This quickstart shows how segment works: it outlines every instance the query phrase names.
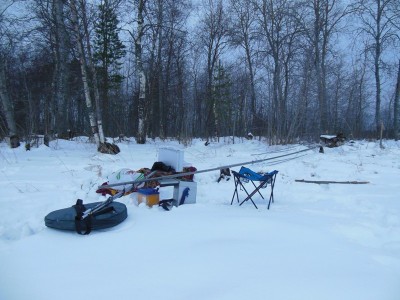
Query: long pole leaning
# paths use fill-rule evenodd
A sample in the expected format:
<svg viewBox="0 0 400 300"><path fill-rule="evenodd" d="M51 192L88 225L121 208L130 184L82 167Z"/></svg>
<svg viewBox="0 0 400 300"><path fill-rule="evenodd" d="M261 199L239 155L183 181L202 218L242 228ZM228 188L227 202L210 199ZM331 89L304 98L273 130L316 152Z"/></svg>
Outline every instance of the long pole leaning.
<svg viewBox="0 0 400 300"><path fill-rule="evenodd" d="M179 173L151 178L146 178L133 181L122 182L118 183L99 186L99 188L111 188L115 186L119 186L129 184L134 184L146 182L151 181L158 181L168 179L173 179L179 177L209 172L213 171L217 171L223 169L258 163L277 159L301 153L315 149L316 147L313 147L301 150L291 153L277 156L273 157L245 162L234 164L223 166L207 169L188 172Z"/></svg>

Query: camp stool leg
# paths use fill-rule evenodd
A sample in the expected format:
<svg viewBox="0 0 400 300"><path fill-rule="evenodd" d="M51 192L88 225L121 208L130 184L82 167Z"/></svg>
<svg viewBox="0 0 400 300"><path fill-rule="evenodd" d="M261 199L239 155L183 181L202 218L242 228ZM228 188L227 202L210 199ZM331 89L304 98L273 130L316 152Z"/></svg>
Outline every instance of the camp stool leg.
<svg viewBox="0 0 400 300"><path fill-rule="evenodd" d="M256 187L257 191L263 200L264 198L261 192L260 191L261 188L265 186L263 184L262 187L261 187L257 189L257 187L255 183L253 182L255 181L250 180L252 183L255 189Z"/></svg>
<svg viewBox="0 0 400 300"><path fill-rule="evenodd" d="M268 206L268 210L270 207L271 202L274 203L274 196L273 192L276 179L276 172L273 176L273 177L271 181L271 192L269 201Z"/></svg>
<svg viewBox="0 0 400 300"><path fill-rule="evenodd" d="M240 186L245 192L247 196L239 205L240 207L245 201L250 200L256 208L257 209L258 209L257 205L254 202L252 198L253 195L258 192L263 199L265 199L264 198L259 190L260 190L260 188L264 186L264 182L261 183L257 189L257 186L252 180L245 177L241 174L235 171L231 171L234 176L235 186L235 190L231 201L231 205L232 205L235 194L238 202L239 204L239 198L238 191L237 189L240 183ZM252 183L255 188L255 189L250 195L249 193L242 182L241 178L243 178L247 179L252 182Z"/></svg>
<svg viewBox="0 0 400 300"><path fill-rule="evenodd" d="M238 205L241 206L245 201L250 200L252 202L256 209L258 209L258 208L252 199L252 196L258 191L254 190L250 195L244 186L242 185L243 188L247 195L247 197Z"/></svg>
<svg viewBox="0 0 400 300"><path fill-rule="evenodd" d="M261 193L259 191L263 186L267 184L267 182L266 181L262 181L256 189L250 194L247 193L247 190L246 192L248 196L238 205L240 206L245 202L249 200L252 202L256 209L258 209L258 208L254 202L252 198L257 192Z"/></svg>
<svg viewBox="0 0 400 300"><path fill-rule="evenodd" d="M238 191L237 189L239 184L241 184L239 179L236 174L238 173L234 171L231 172L235 175L234 176L235 190L234 191L231 202L231 206L233 203L233 201L236 194L237 201L239 204L239 200Z"/></svg>
<svg viewBox="0 0 400 300"><path fill-rule="evenodd" d="M241 180L242 177L238 172L232 171L233 175L234 175L235 189L231 202L231 206L233 203L233 201L235 194L236 196L238 204L240 201L239 202L238 186L240 185L241 189L242 187L245 192L246 192L247 196L249 196L249 194L247 190L243 184ZM256 206L253 201L252 201L255 206Z"/></svg>

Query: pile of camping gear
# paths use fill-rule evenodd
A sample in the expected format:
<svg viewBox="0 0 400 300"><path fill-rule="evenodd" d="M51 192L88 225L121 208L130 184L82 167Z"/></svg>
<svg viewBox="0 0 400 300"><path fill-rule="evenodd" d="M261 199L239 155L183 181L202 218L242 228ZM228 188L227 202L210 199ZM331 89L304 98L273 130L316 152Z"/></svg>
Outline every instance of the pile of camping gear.
<svg viewBox="0 0 400 300"><path fill-rule="evenodd" d="M125 204L115 201L117 199L135 192L137 193L138 204L143 203L150 207L157 205L168 211L174 206L196 202L196 184L193 180L197 169L193 166L183 167L183 152L167 148L160 151L159 157L163 158L167 162L172 160L173 164L170 165L162 161L158 161L154 163L151 169L147 168L142 168L136 171L125 168L117 171L108 176L108 180L98 187L96 193L109 196L106 201L83 204L83 200L78 199L72 207L62 209L51 212L45 218L45 225L51 228L63 230L75 231L80 234L85 235L89 234L92 230L103 229L115 226L124 221L127 217L127 208ZM174 198L159 200L159 187L171 186L174 187ZM166 180L163 179L169 176L173 178ZM178 159L175 157L178 152Z"/></svg>

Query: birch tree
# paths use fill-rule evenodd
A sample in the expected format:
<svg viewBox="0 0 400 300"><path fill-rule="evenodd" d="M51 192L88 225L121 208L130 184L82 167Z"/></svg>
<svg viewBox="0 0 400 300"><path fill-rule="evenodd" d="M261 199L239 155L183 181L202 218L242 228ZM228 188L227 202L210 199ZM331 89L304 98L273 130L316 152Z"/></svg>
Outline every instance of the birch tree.
<svg viewBox="0 0 400 300"><path fill-rule="evenodd" d="M136 71L139 83L138 113L137 122L137 127L136 142L139 144L145 144L146 140L146 117L145 113L146 101L146 76L144 67L143 62L143 47L142 42L145 31L144 22L144 12L145 8L146 0L136 0L137 10L137 23L136 36L132 34L131 35L134 39L135 49Z"/></svg>
<svg viewBox="0 0 400 300"><path fill-rule="evenodd" d="M89 119L92 133L98 148L101 146L101 143L104 143L104 137L102 141L99 132L98 122L96 113L94 108L89 85L89 78L87 70L87 63L88 59L84 47L84 39L83 34L81 30L78 16L78 12L76 0L70 0L69 4L71 11L72 21L78 53L80 64L83 85L84 87L84 93L89 116Z"/></svg>
<svg viewBox="0 0 400 300"><path fill-rule="evenodd" d="M80 4L81 16L83 31L83 38L86 48L87 55L86 56L86 63L88 67L91 72L92 78L92 86L94 98L95 106L95 110L100 141L101 150L108 151L104 149L105 145L105 139L103 127L100 98L98 79L96 68L93 59L92 48L90 39L89 28L89 21L87 17L86 4L86 0L80 0Z"/></svg>

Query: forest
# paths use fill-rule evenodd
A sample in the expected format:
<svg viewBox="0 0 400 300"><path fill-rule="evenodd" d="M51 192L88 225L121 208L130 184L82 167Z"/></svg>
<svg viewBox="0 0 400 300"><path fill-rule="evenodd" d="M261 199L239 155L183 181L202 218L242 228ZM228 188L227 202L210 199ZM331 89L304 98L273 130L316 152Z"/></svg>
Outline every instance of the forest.
<svg viewBox="0 0 400 300"><path fill-rule="evenodd" d="M40 135L46 140L84 135L92 138L99 147L114 138L134 137L137 143L145 143L148 138L171 138L186 142L193 138L204 138L207 142L226 136L253 136L265 138L270 144L283 144L301 141L316 141L321 134L341 134L350 138L376 138L383 134L385 138L399 139L400 55L400 0L94 0L2 0L0 4L0 140L16 138L28 142Z"/></svg>

